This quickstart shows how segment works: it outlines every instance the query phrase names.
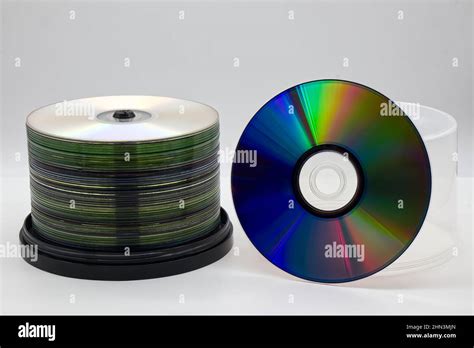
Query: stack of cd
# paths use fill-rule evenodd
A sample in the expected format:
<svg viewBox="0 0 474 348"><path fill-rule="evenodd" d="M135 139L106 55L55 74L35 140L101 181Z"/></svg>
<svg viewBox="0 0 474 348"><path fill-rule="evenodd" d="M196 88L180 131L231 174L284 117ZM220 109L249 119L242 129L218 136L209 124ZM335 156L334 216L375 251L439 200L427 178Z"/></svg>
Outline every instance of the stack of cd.
<svg viewBox="0 0 474 348"><path fill-rule="evenodd" d="M59 103L36 110L28 117L27 124L32 204L32 211L21 232L21 240L26 244L39 245L40 257L35 266L56 273L69 276L94 279L137 279L175 274L200 267L221 258L231 248L231 225L225 212L220 208L219 187L219 164L218 160L219 136L218 114L214 109L198 103L163 97L120 96L89 98Z"/></svg>

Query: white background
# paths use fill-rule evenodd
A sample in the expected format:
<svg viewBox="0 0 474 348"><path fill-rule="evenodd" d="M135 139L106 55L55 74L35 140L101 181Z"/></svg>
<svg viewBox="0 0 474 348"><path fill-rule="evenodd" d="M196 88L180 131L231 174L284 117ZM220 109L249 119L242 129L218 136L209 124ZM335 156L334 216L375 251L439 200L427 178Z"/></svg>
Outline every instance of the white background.
<svg viewBox="0 0 474 348"><path fill-rule="evenodd" d="M235 249L219 262L191 273L160 279L129 282L104 282L70 279L42 272L15 258L0 259L1 308L2 313L65 314L147 314L281 313L302 314L390 314L472 313L472 96L472 4L468 1L336 1L258 2L214 1L165 2L141 1L27 1L12 2L2 1L1 66L1 242L18 243L18 230L29 211L29 197L25 118L34 109L54 102L90 96L128 94L162 95L201 101L216 108L221 116L221 145L224 150L233 150L246 124L257 110L274 95L295 84L310 80L326 78L350 79L369 86L396 100L417 102L449 112L457 119L459 128L459 180L452 226L448 231L458 234L459 256L437 268L400 275L379 274L357 282L340 285L324 285L299 280L275 268L252 247L236 218L230 194L230 163L222 164L222 204L234 222ZM289 20L289 11L294 11L294 20ZM184 9L184 21L178 18ZM131 66L123 66L128 57ZM343 66L346 57L350 65ZM455 57L459 65L452 66Z"/></svg>

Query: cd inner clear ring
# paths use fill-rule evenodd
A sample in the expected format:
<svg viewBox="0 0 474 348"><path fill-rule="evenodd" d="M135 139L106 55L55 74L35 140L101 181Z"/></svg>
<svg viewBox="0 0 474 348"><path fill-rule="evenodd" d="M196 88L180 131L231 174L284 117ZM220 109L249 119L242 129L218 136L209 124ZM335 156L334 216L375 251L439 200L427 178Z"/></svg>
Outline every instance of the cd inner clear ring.
<svg viewBox="0 0 474 348"><path fill-rule="evenodd" d="M158 114L152 115L151 113L141 110L107 110L97 115L97 119L104 122L109 123L119 123L138 122L142 122L147 120L153 117L158 117ZM117 113L122 112L129 112L133 117L123 118L117 117Z"/></svg>
<svg viewBox="0 0 474 348"><path fill-rule="evenodd" d="M353 209L359 200L363 191L364 181L364 177L362 169L358 161L350 151L341 146L333 144L323 144L312 148L302 155L295 166L293 178L293 184L297 199L308 211L318 216L329 217L334 217L341 216Z"/></svg>

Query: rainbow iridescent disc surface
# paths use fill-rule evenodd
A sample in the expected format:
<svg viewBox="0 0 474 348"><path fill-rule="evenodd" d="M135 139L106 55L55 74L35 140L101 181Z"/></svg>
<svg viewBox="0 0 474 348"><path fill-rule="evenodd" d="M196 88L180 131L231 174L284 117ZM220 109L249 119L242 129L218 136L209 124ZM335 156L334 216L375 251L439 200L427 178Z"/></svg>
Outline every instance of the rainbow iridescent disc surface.
<svg viewBox="0 0 474 348"><path fill-rule="evenodd" d="M263 106L250 121L239 140L232 170L232 190L235 207L242 227L253 244L268 260L281 269L300 278L321 282L346 282L366 277L381 270L397 259L410 245L421 228L428 209L431 191L431 176L429 160L423 141L412 122L390 99L365 86L348 81L332 80L320 80L300 84L277 95ZM335 216L323 216L309 209L295 188L295 175L302 158L314 148L332 146L346 149L361 169L358 198L347 211Z"/></svg>

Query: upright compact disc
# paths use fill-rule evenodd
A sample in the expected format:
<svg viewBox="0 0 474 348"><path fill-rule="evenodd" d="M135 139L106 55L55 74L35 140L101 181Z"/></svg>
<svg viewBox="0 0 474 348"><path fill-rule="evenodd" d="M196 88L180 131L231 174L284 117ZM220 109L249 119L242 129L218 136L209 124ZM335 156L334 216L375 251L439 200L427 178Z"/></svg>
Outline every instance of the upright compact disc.
<svg viewBox="0 0 474 348"><path fill-rule="evenodd" d="M250 121L239 141L232 170L232 192L236 210L243 229L256 248L272 263L286 272L305 279L321 282L346 282L366 277L384 268L397 259L413 241L422 225L429 205L431 190L431 177L429 159L423 142L413 123L394 102L376 91L356 83L337 80L321 80L301 84L284 91L265 104Z"/></svg>

